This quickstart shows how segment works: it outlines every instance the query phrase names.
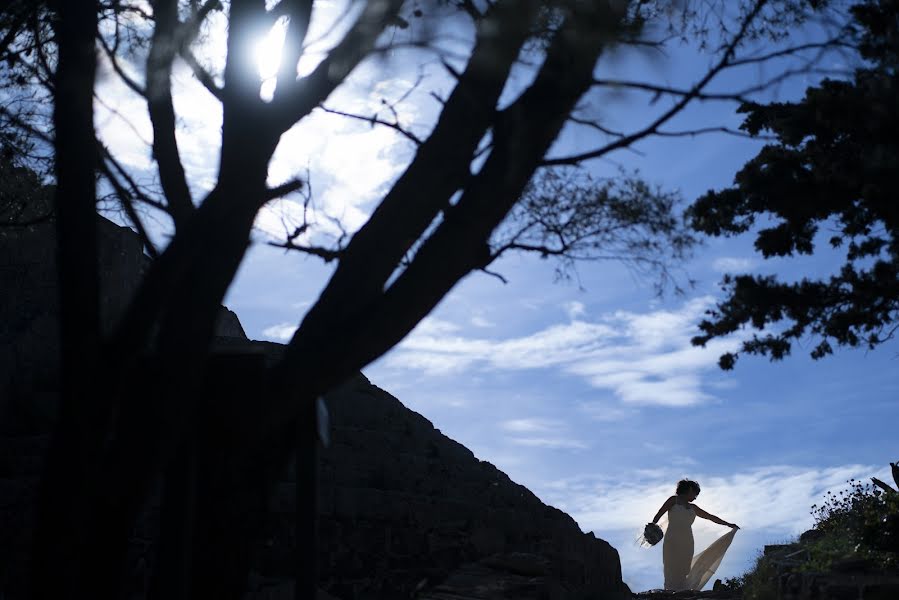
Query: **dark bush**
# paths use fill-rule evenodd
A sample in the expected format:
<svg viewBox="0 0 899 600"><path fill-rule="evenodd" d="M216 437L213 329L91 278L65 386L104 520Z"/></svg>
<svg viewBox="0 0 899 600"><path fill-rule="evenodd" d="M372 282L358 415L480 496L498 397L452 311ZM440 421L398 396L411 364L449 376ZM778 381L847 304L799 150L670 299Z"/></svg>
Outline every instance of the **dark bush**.
<svg viewBox="0 0 899 600"><path fill-rule="evenodd" d="M812 561L841 558L835 554L851 552L859 558L869 559L876 567L890 570L899 568L899 493L888 491L851 479L849 489L835 494L829 492L821 506L814 505L811 511L816 520L815 528L825 534L817 543L810 545L817 555Z"/></svg>

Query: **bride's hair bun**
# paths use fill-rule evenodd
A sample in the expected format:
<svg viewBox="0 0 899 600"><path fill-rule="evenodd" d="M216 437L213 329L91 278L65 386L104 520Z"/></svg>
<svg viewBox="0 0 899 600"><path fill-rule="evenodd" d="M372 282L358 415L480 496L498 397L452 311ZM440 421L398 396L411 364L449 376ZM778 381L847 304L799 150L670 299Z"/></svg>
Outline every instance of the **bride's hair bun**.
<svg viewBox="0 0 899 600"><path fill-rule="evenodd" d="M685 493L692 488L697 494L700 492L700 488L699 484L695 481L688 479L682 479L677 483L676 493L679 494Z"/></svg>

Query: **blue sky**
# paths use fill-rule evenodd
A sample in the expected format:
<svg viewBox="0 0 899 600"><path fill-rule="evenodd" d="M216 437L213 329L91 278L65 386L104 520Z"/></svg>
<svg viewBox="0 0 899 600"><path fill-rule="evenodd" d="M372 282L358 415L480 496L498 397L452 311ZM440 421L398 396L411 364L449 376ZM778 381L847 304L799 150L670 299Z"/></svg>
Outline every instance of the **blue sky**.
<svg viewBox="0 0 899 600"><path fill-rule="evenodd" d="M896 342L871 352L842 350L822 361L809 360L810 339L782 364L743 356L734 372L721 372L715 364L720 353L737 347L739 335L700 349L689 345L703 311L721 297L718 282L725 271L776 273L787 278L831 272L840 257L827 253L800 260L763 261L753 252L751 237L705 241L683 272L697 283L684 294L656 296L650 279L613 262L579 264L575 279L556 283L553 263L528 256L507 256L494 266L509 282L478 273L464 279L404 342L363 371L369 379L549 503L571 514L583 529L611 542L620 552L625 580L634 591L661 587L661 548L636 548L634 538L684 475L698 480L704 489L696 504L743 527L717 574L725 578L743 573L764 544L781 542L811 526L810 506L851 478L887 477L886 464L896 456L894 423L899 385ZM339 235L325 216L338 217L351 232L360 226L413 149L389 130L318 114L285 135L272 167L272 183L309 171L316 200L312 211L321 235ZM264 245L300 214L296 198L270 204L260 216L254 243L226 299L251 338L286 341L327 280L330 266ZM737 169L760 148L759 142L721 135L649 140L590 165L598 176L636 168L649 180L681 193L687 202L709 189L728 185ZM214 182L221 110L182 67L176 70L176 110L184 126L178 136L192 185L199 193ZM101 95L120 115L99 107L97 123L104 140L137 172L149 168L149 125L140 104L109 77L101 84ZM400 55L384 66L394 68L389 77L373 63L360 70L328 103L360 112L377 106L381 97L399 97L423 71L428 89L447 90L449 83L434 66L409 66ZM601 63L598 74L687 85L699 76L710 60L688 47L673 47L666 58L621 51ZM665 105L649 105L647 96L604 93L585 100L613 128L627 129L646 122ZM670 128L740 124L731 104L696 104ZM398 107L402 121L425 132L437 106L423 94L413 94ZM554 151L565 154L596 142L583 130L566 132ZM699 522L696 527L698 549L727 530ZM811 80L798 78L774 91L781 100L796 97ZM742 70L715 85L753 84L758 73ZM212 36L212 58L220 52L222 39ZM526 84L526 69L515 85Z"/></svg>

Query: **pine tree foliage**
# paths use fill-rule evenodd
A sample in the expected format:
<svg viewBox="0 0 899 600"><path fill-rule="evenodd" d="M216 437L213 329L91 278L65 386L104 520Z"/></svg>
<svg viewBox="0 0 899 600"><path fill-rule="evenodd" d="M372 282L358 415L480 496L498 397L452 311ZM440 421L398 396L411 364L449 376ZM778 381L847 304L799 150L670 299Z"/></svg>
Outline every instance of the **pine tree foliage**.
<svg viewBox="0 0 899 600"><path fill-rule="evenodd" d="M692 340L697 346L749 326L759 331L741 345L744 353L765 355L776 361L790 354L793 343L809 335L816 340L810 355L817 360L833 352L834 346L873 348L892 338L899 326L899 199L896 186L899 169L899 77L899 1L873 0L853 6L855 45L863 61L850 80L826 80L808 89L802 101L742 105L739 111L747 115L741 128L754 136L764 131L777 137L737 173L733 187L704 194L687 210L694 229L715 236L732 236L751 231L758 223L754 247L765 258L814 254L822 240L845 253L845 261L830 278L807 278L787 283L775 277L749 274L727 275L722 282L727 297L700 324L701 334ZM732 369L738 354L724 354L718 362L723 369Z"/></svg>

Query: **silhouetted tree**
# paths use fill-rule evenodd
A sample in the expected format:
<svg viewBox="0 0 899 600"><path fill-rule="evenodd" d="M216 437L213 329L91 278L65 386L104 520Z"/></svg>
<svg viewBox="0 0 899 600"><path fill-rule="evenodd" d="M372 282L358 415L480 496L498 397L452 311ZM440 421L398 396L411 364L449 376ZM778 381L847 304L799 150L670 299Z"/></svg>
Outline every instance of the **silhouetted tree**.
<svg viewBox="0 0 899 600"><path fill-rule="evenodd" d="M734 187L706 193L688 211L694 229L717 237L747 233L759 219L765 224L756 234L755 247L765 258L813 254L820 242L845 251L845 261L837 273L826 278L784 282L771 275L727 275L723 281L727 296L699 325L703 333L692 340L697 346L750 325L757 330L769 329L742 343L741 353L766 355L776 361L790 354L793 342L806 334L818 339L810 355L817 360L833 352L833 345L875 347L892 338L899 324L899 201L896 176L899 171L899 73L899 1L873 0L852 7L856 25L852 37L865 63L850 80L828 80L809 88L800 102L743 105L739 110L747 115L742 128L754 136L763 131L773 133L777 141L767 145L736 174ZM738 354L729 352L720 358L721 368L731 369Z"/></svg>
<svg viewBox="0 0 899 600"><path fill-rule="evenodd" d="M673 214L672 197L634 178L597 184L576 167L655 135L692 135L701 131L671 131L667 124L693 101L739 100L783 78L779 76L725 93L707 91L708 84L722 72L832 46L834 38L759 52L759 39L784 40L794 23L806 16L805 3L788 0L672 4L666 1L568 0L359 1L346 32L308 76L296 74L315 4L312 0L150 1L57 0L49 3L10 2L0 14L0 56L7 64L0 90L8 99L10 89L38 90L19 105L0 106L0 118L53 151L59 248L64 389L43 491L35 553L34 597L118 598L128 531L158 478L166 479L163 518L164 575L153 584L156 597L183 598L201 593L238 598L246 575L244 516L239 503L196 501L190 477L197 456L223 449L238 473L204 472L202 490L226 490L229 480L251 477L255 462L273 445L275 458L289 450L272 441L296 437L300 446L297 545L297 598L314 596L314 464L316 399L400 342L466 274L487 269L504 251L527 251L564 260L618 257L663 273L690 248L691 238ZM424 136L380 115L340 114L397 130L415 145L415 153L360 229L329 247L293 233L280 245L336 263L332 276L303 319L277 365L251 367L257 386L209 384L217 365L209 350L221 302L245 254L255 218L266 202L305 187L300 178L273 189L267 183L270 160L283 134L321 105L360 63L398 46L436 53L455 85L440 101L442 109ZM109 336L100 335L97 291L95 175L99 173L116 194L155 259L128 309ZM153 129L152 152L158 170L159 190L147 192L98 139L92 125L97 55L145 102ZM597 79L598 59L620 44L661 47L641 34L653 22L674 36L703 36L713 57L708 71L683 90L655 82ZM186 63L223 108L218 176L211 190L198 198L188 183L179 149L171 72L177 60ZM664 100L648 123L629 131L610 130L597 110L577 106L588 91L613 88L639 91ZM435 30L447 5L458 10L474 43L462 59L429 46L428 34L400 39L389 35L432 13ZM249 49L280 18L288 22L276 85L269 101L260 97L261 81ZM220 14L227 18L227 52L220 73L195 55L209 17ZM171 217L170 242L160 251L146 234L139 207L160 209ZM595 132L591 145L569 155L549 155L564 126ZM511 76L514 68L528 68L531 78L517 90ZM138 78L123 63L144 57ZM46 107L42 94L52 97L53 125L48 127ZM216 414L204 414L214 392ZM229 526L242 535L220 537Z"/></svg>

